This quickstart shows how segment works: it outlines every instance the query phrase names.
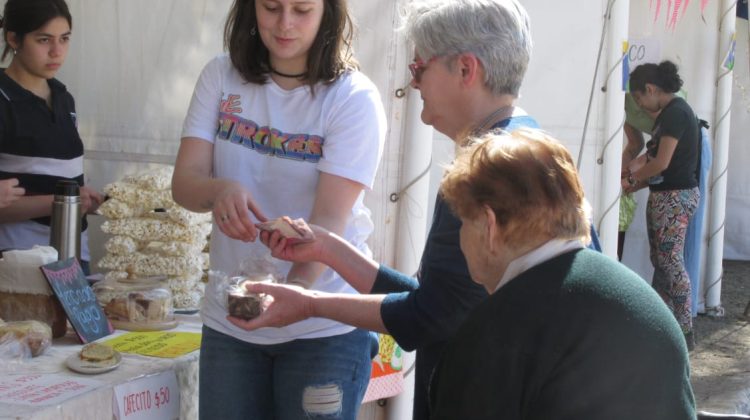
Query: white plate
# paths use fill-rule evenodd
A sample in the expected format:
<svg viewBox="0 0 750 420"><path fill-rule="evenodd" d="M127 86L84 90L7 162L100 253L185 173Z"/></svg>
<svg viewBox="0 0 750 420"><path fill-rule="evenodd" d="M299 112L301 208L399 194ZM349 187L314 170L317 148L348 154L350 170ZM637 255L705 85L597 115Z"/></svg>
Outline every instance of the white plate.
<svg viewBox="0 0 750 420"><path fill-rule="evenodd" d="M66 363L67 367L74 371L85 374L95 374L104 373L113 370L119 366L122 360L120 352L114 351L114 359L106 362L97 362L82 360L78 351L66 359Z"/></svg>

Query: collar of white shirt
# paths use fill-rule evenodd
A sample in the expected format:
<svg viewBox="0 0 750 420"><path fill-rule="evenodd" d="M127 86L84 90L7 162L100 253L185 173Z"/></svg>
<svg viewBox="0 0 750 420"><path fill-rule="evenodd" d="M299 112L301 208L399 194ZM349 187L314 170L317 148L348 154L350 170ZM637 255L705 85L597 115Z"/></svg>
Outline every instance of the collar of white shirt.
<svg viewBox="0 0 750 420"><path fill-rule="evenodd" d="M496 291L524 272L533 267L564 253L577 249L584 248L583 243L579 240L570 240L554 239L545 243L539 247L511 261L497 286L495 290Z"/></svg>

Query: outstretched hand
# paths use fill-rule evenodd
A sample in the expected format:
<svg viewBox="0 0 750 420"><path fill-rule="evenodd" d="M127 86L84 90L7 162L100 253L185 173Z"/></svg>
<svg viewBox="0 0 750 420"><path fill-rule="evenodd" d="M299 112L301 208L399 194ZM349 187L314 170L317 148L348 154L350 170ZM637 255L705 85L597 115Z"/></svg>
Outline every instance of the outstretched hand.
<svg viewBox="0 0 750 420"><path fill-rule="evenodd" d="M325 244L325 239L331 232L319 226L310 223L309 226L315 235L315 239L308 242L300 242L294 239L285 238L278 230L271 232L261 232L260 237L261 242L269 248L273 257L278 259L295 262L320 262Z"/></svg>
<svg viewBox="0 0 750 420"><path fill-rule="evenodd" d="M270 305L256 318L248 320L227 316L228 320L236 326L249 331L265 327L283 327L299 321L305 320L313 315L312 306L312 301L316 292L310 291L298 286L267 283L249 283L245 285L247 292L258 294L264 293L273 297Z"/></svg>

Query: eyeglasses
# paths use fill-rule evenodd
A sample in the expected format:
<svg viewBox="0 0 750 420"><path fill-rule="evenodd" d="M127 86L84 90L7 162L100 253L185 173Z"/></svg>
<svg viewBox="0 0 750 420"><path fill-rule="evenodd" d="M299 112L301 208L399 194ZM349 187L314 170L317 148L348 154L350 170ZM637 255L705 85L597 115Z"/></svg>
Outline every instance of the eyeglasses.
<svg viewBox="0 0 750 420"><path fill-rule="evenodd" d="M420 83L421 79L423 73L426 69L429 64L441 56L434 56L425 62L419 58L414 59L413 63L409 64L408 67L410 71L412 77L415 82Z"/></svg>

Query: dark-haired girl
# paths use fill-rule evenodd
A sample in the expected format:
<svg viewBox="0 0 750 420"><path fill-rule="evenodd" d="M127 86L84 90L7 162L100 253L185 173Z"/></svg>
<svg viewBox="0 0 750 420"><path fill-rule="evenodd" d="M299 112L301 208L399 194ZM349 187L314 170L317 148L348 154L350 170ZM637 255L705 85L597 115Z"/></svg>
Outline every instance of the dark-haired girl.
<svg viewBox="0 0 750 420"><path fill-rule="evenodd" d="M651 63L638 66L630 75L630 91L637 104L646 111L658 114L652 132L652 138L647 145L647 163L638 169L629 171L621 182L626 193L648 185L650 192L647 205L647 228L650 246L650 255L654 270L652 285L673 312L685 335L689 349L694 345L691 311L691 284L685 268L683 253L688 224L698 205L700 195L698 185L700 161L700 131L697 117L685 100L675 95L680 89L683 83L674 64L668 60L657 65Z"/></svg>
<svg viewBox="0 0 750 420"><path fill-rule="evenodd" d="M212 269L232 274L239 271L242 261L253 255L267 255L267 249L258 242L254 223L282 216L305 219L323 225L349 241L354 247L368 252L365 241L374 228L363 202L363 191L372 186L385 138L385 118L381 100L374 84L360 72L350 54L351 24L345 0L234 0L225 27L225 47L229 54L218 56L206 65L197 83L184 126L173 181L174 200L194 211L213 212L214 224L210 246ZM378 343L369 332L324 319L310 319L282 328L267 328L252 332L243 331L227 320L227 311L214 293L207 292L202 311L204 326L200 365L200 418L251 419L355 418L369 379L370 362ZM339 275L319 264L275 262L276 268L289 282L317 290L339 293L356 293Z"/></svg>
<svg viewBox="0 0 750 420"><path fill-rule="evenodd" d="M49 227L54 188L57 181L65 179L78 181L80 187L83 214L95 212L103 198L98 192L84 186L83 165L83 144L77 130L74 100L63 84L53 77L65 62L71 37L72 19L64 0L8 0L5 5L2 22L5 47L1 59L11 56L11 61L6 70L0 72L0 179L17 179L27 194L0 211L0 250L30 248L35 245L49 245L50 235ZM84 216L81 243L81 258L84 271L88 271L89 250Z"/></svg>

